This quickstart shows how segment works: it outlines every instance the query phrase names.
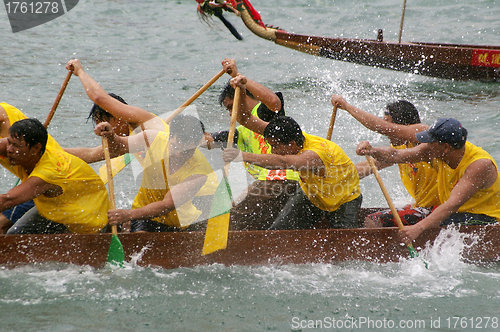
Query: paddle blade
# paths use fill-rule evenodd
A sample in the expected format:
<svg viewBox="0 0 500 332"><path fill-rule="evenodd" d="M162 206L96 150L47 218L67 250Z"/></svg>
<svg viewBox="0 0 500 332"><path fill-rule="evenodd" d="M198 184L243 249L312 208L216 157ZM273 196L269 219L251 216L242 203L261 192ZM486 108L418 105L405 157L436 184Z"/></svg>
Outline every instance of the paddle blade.
<svg viewBox="0 0 500 332"><path fill-rule="evenodd" d="M210 217L208 221L206 233L203 246L202 255L206 255L225 248L227 247L227 239L228 235L229 221L232 197L231 190L227 178L224 176L214 195L210 212Z"/></svg>
<svg viewBox="0 0 500 332"><path fill-rule="evenodd" d="M410 258L415 258L419 256L419 255L415 248L410 244L411 245L408 245L409 254Z"/></svg>
<svg viewBox="0 0 500 332"><path fill-rule="evenodd" d="M113 177L121 171L126 166L131 162L133 158L134 158L132 154L127 153L118 157L111 159L111 164ZM103 182L106 184L108 183L108 177L107 172L106 165L104 165L99 168L99 175Z"/></svg>
<svg viewBox="0 0 500 332"><path fill-rule="evenodd" d="M408 245L408 249L410 258L415 258L419 257L419 254L413 246L414 245L410 245L412 244ZM428 264L423 259L422 261L426 269L428 269Z"/></svg>
<svg viewBox="0 0 500 332"><path fill-rule="evenodd" d="M112 234L111 240L108 252L107 261L109 264L122 267L123 265L124 260L125 260L123 247L117 235L116 234Z"/></svg>
<svg viewBox="0 0 500 332"><path fill-rule="evenodd" d="M229 224L230 215L231 214L228 213L209 219L206 232L203 249L202 251L202 255L206 255L225 248L227 247L228 230Z"/></svg>

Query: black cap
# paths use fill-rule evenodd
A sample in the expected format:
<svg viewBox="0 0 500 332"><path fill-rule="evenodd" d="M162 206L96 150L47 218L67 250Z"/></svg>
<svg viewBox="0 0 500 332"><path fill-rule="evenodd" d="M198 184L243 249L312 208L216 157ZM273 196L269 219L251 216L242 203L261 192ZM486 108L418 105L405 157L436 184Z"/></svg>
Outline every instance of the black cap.
<svg viewBox="0 0 500 332"><path fill-rule="evenodd" d="M416 136L417 140L422 143L429 143L437 141L450 144L457 145L461 145L466 139L461 123L457 120L452 118L441 118L434 122L428 130L421 132L417 133Z"/></svg>

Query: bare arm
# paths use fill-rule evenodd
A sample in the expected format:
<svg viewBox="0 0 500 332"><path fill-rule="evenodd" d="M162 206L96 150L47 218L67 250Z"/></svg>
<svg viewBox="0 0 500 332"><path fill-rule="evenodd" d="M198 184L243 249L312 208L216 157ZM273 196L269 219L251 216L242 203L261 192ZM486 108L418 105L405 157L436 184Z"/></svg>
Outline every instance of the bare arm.
<svg viewBox="0 0 500 332"><path fill-rule="evenodd" d="M367 140L359 143L356 149L356 153L359 155L370 155L380 162L385 163L390 163L394 164L399 163L411 163L423 161L431 162L432 152L429 144L424 143L412 148L404 149L396 149L389 147L372 147Z"/></svg>
<svg viewBox="0 0 500 332"><path fill-rule="evenodd" d="M79 60L75 60L70 60L65 68L69 69L72 65L74 69L73 71L74 75L78 76L89 98L95 103L107 111L115 117L122 119L130 124L131 127L135 128L157 117L141 108L134 106L125 104L110 96L108 94L97 82L84 71ZM161 124L162 127L158 128L159 130L163 130L163 125Z"/></svg>
<svg viewBox="0 0 500 332"><path fill-rule="evenodd" d="M419 236L423 230L435 227L439 227L440 224L459 209L464 204L479 190L491 187L496 180L498 175L498 171L492 162L487 159L481 159L474 162L468 166L464 174L451 191L449 199L438 207L426 218L422 220L415 225L406 227L400 232L401 236L413 240Z"/></svg>
<svg viewBox="0 0 500 332"><path fill-rule="evenodd" d="M358 176L360 180L372 174L373 174L372 170L368 162L368 161L365 160L355 164L356 169L358 173ZM379 170L395 165L392 163L385 163L374 159L375 165L378 171Z"/></svg>
<svg viewBox="0 0 500 332"><path fill-rule="evenodd" d="M268 123L255 116L251 114L251 110L248 105L246 101L246 77L240 75L230 80L231 84L234 88L239 87L240 89L240 100L239 111L237 114L237 121L244 126L252 131L262 135L264 134L264 131Z"/></svg>
<svg viewBox="0 0 500 332"><path fill-rule="evenodd" d="M276 113L280 111L282 107L281 101L277 95L272 91L266 87L259 83L248 78L247 78L246 88L254 97L268 107L272 111ZM222 62L225 71L234 78L240 75L234 59L226 58Z"/></svg>
<svg viewBox="0 0 500 332"><path fill-rule="evenodd" d="M102 146L96 146L98 147L88 148L83 147L71 148L64 148L65 151L81 159L87 163L89 164L92 163L104 160L104 156L102 148Z"/></svg>
<svg viewBox="0 0 500 332"><path fill-rule="evenodd" d="M415 134L422 131L426 130L430 127L424 124L402 125L392 123L384 120L375 115L362 110L346 102L344 98L338 95L333 95L331 99L332 106L333 105L337 104L339 108L346 110L346 111L368 129L389 137L407 141L414 143L418 143Z"/></svg>
<svg viewBox="0 0 500 332"><path fill-rule="evenodd" d="M265 168L272 169L312 170L318 172L324 171L324 164L320 157L313 151L307 150L295 155L260 154L255 154L242 152L234 148L226 148L223 153L223 158L225 162L238 161L243 161L260 166Z"/></svg>
<svg viewBox="0 0 500 332"><path fill-rule="evenodd" d="M184 181L172 187L167 193L162 201L155 202L141 208L130 210L109 210L108 215L109 223L113 225L122 223L127 221L134 220L149 219L170 213L172 211L194 197L195 195L205 183L207 179L206 175L197 174L189 177Z"/></svg>
<svg viewBox="0 0 500 332"><path fill-rule="evenodd" d="M32 176L25 181L19 185L12 188L5 194L0 195L0 212L1 212L23 203L29 201L42 194L46 194L50 197L55 197L62 194L62 190L59 186L45 182L45 181L38 177Z"/></svg>

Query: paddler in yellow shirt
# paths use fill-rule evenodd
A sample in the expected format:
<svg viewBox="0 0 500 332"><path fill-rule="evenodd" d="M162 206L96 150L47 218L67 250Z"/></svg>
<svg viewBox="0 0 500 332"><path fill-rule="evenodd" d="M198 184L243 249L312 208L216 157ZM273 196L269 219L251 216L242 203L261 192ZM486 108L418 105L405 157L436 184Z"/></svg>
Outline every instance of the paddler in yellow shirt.
<svg viewBox="0 0 500 332"><path fill-rule="evenodd" d="M56 143L49 143L50 139L44 126L37 119L23 119L12 124L9 129L9 137L0 139L0 163L23 181L21 184L11 189L5 194L0 195L0 212L33 199L35 205L8 230L7 234L42 234L65 233L95 233L101 231L107 224L107 211L109 207L109 203L107 191L102 181L90 166L77 157L67 153Z"/></svg>
<svg viewBox="0 0 500 332"><path fill-rule="evenodd" d="M458 120L451 118L442 118L437 120L426 130L416 134L416 138L421 144L415 147L406 149L396 149L388 147L373 147L366 141L360 143L356 150L359 155L370 155L383 162L398 163L408 163L425 161L431 163L437 174L437 183L440 205L425 218L414 225L406 226L400 231L401 241L407 243L414 240L426 229L453 224L477 225L494 224L500 221L500 179L497 164L487 152L467 141L467 131Z"/></svg>
<svg viewBox="0 0 500 332"><path fill-rule="evenodd" d="M299 229L312 228L316 222L323 218L327 219L331 228L358 228L358 215L362 201L357 170L352 162L339 146L328 140L302 132L299 125L291 117L277 117L268 123L254 116L245 101L246 85L246 78L240 75L231 80L231 86L240 87L241 99L241 109L237 117L238 122L249 129L264 136L272 149L272 154L255 154L243 152L233 148L224 149L223 156L225 162L242 161L254 164L265 168L276 169L292 169L298 171L300 178L299 182L300 187L287 202L282 210L269 229Z"/></svg>
<svg viewBox="0 0 500 332"><path fill-rule="evenodd" d="M273 222L293 192L297 190L299 177L297 171L281 169L268 169L244 162L244 167L254 180L242 194L235 198L236 205L231 208L230 219L230 229L241 230L267 229ZM261 84L247 77L247 87L246 101L254 116L268 122L276 117L285 115L284 100L281 92L274 92ZM234 142L238 149L245 152L260 154L271 154L271 148L263 136L240 125L235 129ZM228 110L231 115L235 91L228 80L219 95L219 104ZM209 147L225 147L227 143L228 131L222 131L204 135ZM222 62L223 69L234 78L240 74L235 59L225 58Z"/></svg>
<svg viewBox="0 0 500 332"><path fill-rule="evenodd" d="M122 209L110 210L108 214L110 225L118 225L131 220L131 232L160 232L186 230L197 230L201 223L192 225L203 213L191 202L196 195L202 195L213 194L218 186L217 177L205 157L197 148L203 136L203 124L193 116L180 114L174 117L170 125L166 125L166 131L145 130L143 134L126 137L115 135L110 124L105 122L98 124L95 129L96 134L108 137L111 156L115 156L130 152L147 151L143 164L144 169L141 186L135 198L131 209Z"/></svg>
<svg viewBox="0 0 500 332"><path fill-rule="evenodd" d="M416 147L419 143L416 137L416 133L429 129L428 125L421 123L418 111L413 104L405 100L401 100L387 104L383 119L375 115L362 110L350 104L341 95L332 95L331 100L332 104L344 109L365 127L388 137L393 148L400 149ZM398 164L402 183L414 200L413 204L397 209L399 217L404 225L410 225L415 224L426 217L440 204L438 195L437 182L437 172L429 162L423 162ZM365 220L365 227L371 228L380 227L397 227L392 211L387 209L368 215ZM356 164L361 179L371 174L371 169L366 160ZM375 164L378 170L394 165L394 164L375 160Z"/></svg>

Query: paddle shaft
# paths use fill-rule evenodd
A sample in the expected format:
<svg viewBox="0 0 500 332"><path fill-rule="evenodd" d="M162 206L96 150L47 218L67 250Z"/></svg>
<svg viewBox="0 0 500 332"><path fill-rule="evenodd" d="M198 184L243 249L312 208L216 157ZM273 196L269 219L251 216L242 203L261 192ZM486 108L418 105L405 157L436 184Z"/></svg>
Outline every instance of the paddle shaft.
<svg viewBox="0 0 500 332"><path fill-rule="evenodd" d="M54 103L43 125L47 129L53 117L61 99L64 92L73 72L69 71L62 85ZM14 187L18 185L20 181L20 178L18 178L15 183Z"/></svg>
<svg viewBox="0 0 500 332"><path fill-rule="evenodd" d="M102 142L105 159L107 171L108 181L109 196L110 202L110 209L116 209L114 190L114 187L112 171L110 155L109 150L108 140L107 138L103 136L102 138ZM116 235L117 233L117 227L116 225L112 225L112 234Z"/></svg>
<svg viewBox="0 0 500 332"><path fill-rule="evenodd" d="M44 127L47 129L53 117L61 99L72 75L73 71L69 70L67 74L65 79L61 87L54 103L51 110L48 115L44 123Z"/></svg>
<svg viewBox="0 0 500 332"><path fill-rule="evenodd" d="M391 198L381 178L376 166L375 165L373 160L370 156L366 155L366 158L373 173L380 187L389 206L396 222L397 226L402 230L404 226L395 207ZM413 249L413 247L411 243L407 243L408 247Z"/></svg>
<svg viewBox="0 0 500 332"><path fill-rule="evenodd" d="M403 27L403 24L405 15L406 3L408 1L404 0L402 12L402 14L399 33L398 43L401 43Z"/></svg>
<svg viewBox="0 0 500 332"><path fill-rule="evenodd" d="M233 141L234 139L236 122L237 114L238 111L240 106L240 87L236 87L234 97L233 106L231 114L230 126L228 136L227 146L229 147L233 145ZM228 178L227 177L229 171L230 163L225 163L224 170L224 177Z"/></svg>
<svg viewBox="0 0 500 332"><path fill-rule="evenodd" d="M332 113L329 127L328 132L326 138L327 140L331 140L332 135L333 131L333 128L335 123L337 111L338 106L336 105L334 105Z"/></svg>
<svg viewBox="0 0 500 332"><path fill-rule="evenodd" d="M225 73L224 69L223 69L217 74L201 88L190 98L185 102L177 109L170 115L166 118L165 122L168 123L177 115L180 113L195 100L212 85Z"/></svg>

